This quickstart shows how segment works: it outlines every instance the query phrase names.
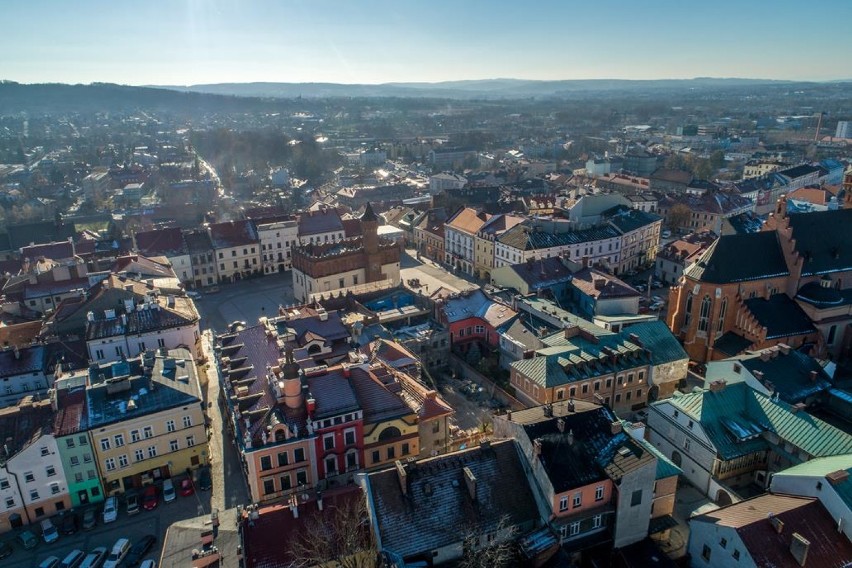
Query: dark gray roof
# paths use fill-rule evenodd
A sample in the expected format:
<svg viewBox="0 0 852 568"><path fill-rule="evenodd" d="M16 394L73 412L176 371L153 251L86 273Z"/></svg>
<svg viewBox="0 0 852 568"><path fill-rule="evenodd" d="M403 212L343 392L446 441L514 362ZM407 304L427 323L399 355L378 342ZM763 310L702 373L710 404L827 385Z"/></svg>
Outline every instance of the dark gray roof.
<svg viewBox="0 0 852 568"><path fill-rule="evenodd" d="M483 534L493 532L505 517L511 527L536 523L538 514L533 495L514 440L491 442L490 448L479 447L419 461L407 467L407 497L402 493L397 471L394 467L368 475L370 491L382 547L405 557L409 557L461 542L466 530L476 529ZM471 499L465 481L463 468L468 468L476 479L476 500Z"/></svg>
<svg viewBox="0 0 852 568"><path fill-rule="evenodd" d="M834 272L852 270L852 209L838 209L840 210L794 214L788 217L795 241L795 250L804 257L802 276L820 275Z"/></svg>
<svg viewBox="0 0 852 568"><path fill-rule="evenodd" d="M90 428L97 428L133 417L138 417L156 413L172 408L201 402L201 397L196 370L191 353L185 349L170 350L167 356L157 355L153 363L153 369L150 379L142 375L142 364L140 359L97 366L90 370L91 385L87 390L87 397ZM128 410L128 402L132 399L136 406L135 410ZM174 366L166 365L166 360L173 362Z"/></svg>
<svg viewBox="0 0 852 568"><path fill-rule="evenodd" d="M761 357L760 353L742 356L737 358L746 369L753 374L757 371L763 373L763 380L769 382L773 390L778 393L781 399L790 404L802 402L811 396L831 388L831 379L817 360L796 350L792 350L786 354L777 351L765 361ZM816 373L815 378L811 380L811 372Z"/></svg>
<svg viewBox="0 0 852 568"><path fill-rule="evenodd" d="M311 377L307 380L311 392L316 402L313 419L321 419L358 410L360 407L353 388L349 380L344 377L342 371L334 371L323 375Z"/></svg>
<svg viewBox="0 0 852 568"><path fill-rule="evenodd" d="M729 235L723 236L710 246L696 263L686 271L685 275L689 278L705 282L720 284L742 282L780 276L787 276L789 272L775 231L762 231L764 232Z"/></svg>
<svg viewBox="0 0 852 568"><path fill-rule="evenodd" d="M774 339L811 333L815 331L813 324L808 316L797 303L784 293L771 295L769 299L759 298L751 298L744 301L745 305L755 317L760 325L767 328L767 339Z"/></svg>
<svg viewBox="0 0 852 568"><path fill-rule="evenodd" d="M561 233L548 232L545 227L530 227L527 223L522 223L508 230L497 238L498 242L519 250L533 250L581 243L619 237L621 233L614 227L609 225L580 230Z"/></svg>
<svg viewBox="0 0 852 568"><path fill-rule="evenodd" d="M536 290L558 284L569 282L572 278L572 272L563 262L559 257L550 257L522 263L511 266L511 269L528 285L531 290Z"/></svg>
<svg viewBox="0 0 852 568"><path fill-rule="evenodd" d="M43 346L32 346L17 350L9 349L0 352L0 378L9 377L41 371L45 368L45 350Z"/></svg>
<svg viewBox="0 0 852 568"><path fill-rule="evenodd" d="M628 233L662 220L662 216L621 205L617 205L603 212L603 217L617 229L622 233Z"/></svg>

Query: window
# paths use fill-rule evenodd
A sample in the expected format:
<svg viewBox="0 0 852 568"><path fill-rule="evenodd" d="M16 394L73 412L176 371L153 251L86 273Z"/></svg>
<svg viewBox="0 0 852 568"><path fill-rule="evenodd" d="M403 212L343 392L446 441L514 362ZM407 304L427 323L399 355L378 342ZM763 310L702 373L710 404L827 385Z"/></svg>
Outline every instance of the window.
<svg viewBox="0 0 852 568"><path fill-rule="evenodd" d="M711 550L709 546L705 544L702 549L701 557L707 562L709 562L711 555Z"/></svg>
<svg viewBox="0 0 852 568"><path fill-rule="evenodd" d="M291 487L291 478L289 474L287 474L280 477L281 489L282 491L289 490Z"/></svg>
<svg viewBox="0 0 852 568"><path fill-rule="evenodd" d="M727 545L727 539L722 537L719 543L719 544L721 548L725 549Z"/></svg>
<svg viewBox="0 0 852 568"><path fill-rule="evenodd" d="M600 381L595 381L593 385L593 391L595 392L599 392L601 384Z"/></svg>
<svg viewBox="0 0 852 568"><path fill-rule="evenodd" d="M583 394L587 394L589 385L587 384L583 384L581 388Z"/></svg>
<svg viewBox="0 0 852 568"><path fill-rule="evenodd" d="M39 494L37 490L30 490L30 497L31 501L37 501L39 498Z"/></svg>
<svg viewBox="0 0 852 568"><path fill-rule="evenodd" d="M133 443L137 442L141 439L139 430L132 430L130 434L131 436L131 442Z"/></svg>
<svg viewBox="0 0 852 568"><path fill-rule="evenodd" d="M83 474L80 472L76 473L75 474L75 481L76 483L80 483L83 482Z"/></svg>
<svg viewBox="0 0 852 568"><path fill-rule="evenodd" d="M305 461L305 456L304 449L302 448L296 448L294 451L294 461L295 463L299 463Z"/></svg>
<svg viewBox="0 0 852 568"><path fill-rule="evenodd" d="M25 476L25 482L29 483L34 481L35 480L34 475L32 472L26 472L24 478Z"/></svg>
<svg viewBox="0 0 852 568"><path fill-rule="evenodd" d="M195 445L194 438L194 436L192 435L186 437L186 443L187 447L191 447Z"/></svg>
<svg viewBox="0 0 852 568"><path fill-rule="evenodd" d="M381 460L380 453L377 449L372 452L372 462L375 463L379 462Z"/></svg>
<svg viewBox="0 0 852 568"><path fill-rule="evenodd" d="M337 457L332 455L325 458L325 467L327 475L333 475L337 473Z"/></svg>
<svg viewBox="0 0 852 568"><path fill-rule="evenodd" d="M192 421L191 416L187 415L188 416L183 416L183 426L184 428L188 428L192 426Z"/></svg>
<svg viewBox="0 0 852 568"><path fill-rule="evenodd" d="M604 496L604 486L600 486L596 487L595 494L595 501L599 501L603 500Z"/></svg>
<svg viewBox="0 0 852 568"><path fill-rule="evenodd" d="M149 446L148 449L148 456L149 458L153 458L157 456L157 450L156 446Z"/></svg>
<svg viewBox="0 0 852 568"><path fill-rule="evenodd" d="M44 516L45 512L43 507L37 507L34 512L37 518L43 516Z"/></svg>
<svg viewBox="0 0 852 568"><path fill-rule="evenodd" d="M395 457L395 446L391 446L387 448L387 456L388 460L394 459Z"/></svg>
<svg viewBox="0 0 852 568"><path fill-rule="evenodd" d="M828 345L832 345L834 344L837 326L833 325L829 328L829 332L826 341Z"/></svg>
<svg viewBox="0 0 852 568"><path fill-rule="evenodd" d="M99 349L97 349L96 352L96 359L100 360L103 359L104 359L104 354L103 350Z"/></svg>
<svg viewBox="0 0 852 568"><path fill-rule="evenodd" d="M114 442L117 448L118 447L122 447L124 444L124 439L123 434L116 434L114 437Z"/></svg>
<svg viewBox="0 0 852 568"><path fill-rule="evenodd" d="M580 507L582 503L582 493L578 492L574 494L573 499L572 507L575 508Z"/></svg>
<svg viewBox="0 0 852 568"><path fill-rule="evenodd" d="M178 451L179 447L178 441L174 439L172 441L171 439L169 443L170 447L170 452L173 452Z"/></svg>
<svg viewBox="0 0 852 568"><path fill-rule="evenodd" d="M612 378L608 378L607 380L606 378L605 387L607 389L611 389L612 385Z"/></svg>
<svg viewBox="0 0 852 568"><path fill-rule="evenodd" d="M174 420L168 420L166 423L167 428L167 432L172 433L170 432L174 432L176 428Z"/></svg>
<svg viewBox="0 0 852 568"><path fill-rule="evenodd" d="M85 453L83 457L85 463L89 463L92 461L92 457L91 454L87 453Z"/></svg>
<svg viewBox="0 0 852 568"><path fill-rule="evenodd" d="M56 471L54 466L51 465L46 467L46 473L47 477L51 477L56 475Z"/></svg>
<svg viewBox="0 0 852 568"><path fill-rule="evenodd" d="M723 331L724 324L724 320L726 315L728 301L726 296L722 300L720 309L718 322L717 327L717 332L720 333Z"/></svg>
<svg viewBox="0 0 852 568"><path fill-rule="evenodd" d="M709 295L706 295L701 303L699 315L698 328L698 332L707 332L709 323L710 308L711 302Z"/></svg>
<svg viewBox="0 0 852 568"><path fill-rule="evenodd" d="M593 517L592 528L600 528L602 525L602 515L598 514Z"/></svg>
<svg viewBox="0 0 852 568"><path fill-rule="evenodd" d="M274 480L272 479L266 479L263 483L264 490L264 494L267 495L271 494L275 492L274 484Z"/></svg>
<svg viewBox="0 0 852 568"><path fill-rule="evenodd" d="M564 511L568 509L568 497L563 495L560 499L559 507L559 511Z"/></svg>
<svg viewBox="0 0 852 568"><path fill-rule="evenodd" d="M115 459L113 458L107 458L105 461L105 468L107 471L111 471L115 469L116 469Z"/></svg>
<svg viewBox="0 0 852 568"><path fill-rule="evenodd" d="M740 553L739 550L735 549L732 554L732 557L736 560L738 561L740 557Z"/></svg>
<svg viewBox="0 0 852 568"><path fill-rule="evenodd" d="M123 455L119 456L118 461L119 467L123 468L128 466L129 465L129 461L128 460L127 455Z"/></svg>
<svg viewBox="0 0 852 568"><path fill-rule="evenodd" d="M87 477L90 481L91 480L96 478L96 474L95 470L87 470ZM94 495L94 490L97 488L95 488L92 489Z"/></svg>
<svg viewBox="0 0 852 568"><path fill-rule="evenodd" d="M631 506L636 506L641 504L642 500L642 489L633 491L631 498Z"/></svg>
<svg viewBox="0 0 852 568"><path fill-rule="evenodd" d="M271 457L269 456L262 456L260 460L261 467L261 471L265 471L271 469L272 467Z"/></svg>
<svg viewBox="0 0 852 568"><path fill-rule="evenodd" d="M106 451L110 450L111 446L110 440L108 438L100 439L100 443L102 451Z"/></svg>
<svg viewBox="0 0 852 568"><path fill-rule="evenodd" d="M144 451L141 449L136 449L135 452L135 460L137 461L141 461L145 459L144 456Z"/></svg>
<svg viewBox="0 0 852 568"><path fill-rule="evenodd" d="M344 437L345 445L349 446L350 445L354 445L356 441L355 436L355 431L353 430L348 430L344 433Z"/></svg>
<svg viewBox="0 0 852 568"><path fill-rule="evenodd" d="M143 434L144 438L148 439L153 437L153 429L151 426L147 426L143 428Z"/></svg>
<svg viewBox="0 0 852 568"><path fill-rule="evenodd" d="M822 487L822 482L817 482L816 486L816 490L819 491L821 491Z"/></svg>
<svg viewBox="0 0 852 568"><path fill-rule="evenodd" d="M75 440L72 438L67 438L66 440L66 444L67 448L74 448L75 446Z"/></svg>
<svg viewBox="0 0 852 568"><path fill-rule="evenodd" d="M288 454L285 450L284 452L279 452L277 456L277 460L278 466L279 467L287 466L289 462L288 459Z"/></svg>
<svg viewBox="0 0 852 568"><path fill-rule="evenodd" d="M691 292L687 297L685 308L684 328L685 327L689 326L691 319L693 304L693 298L694 296Z"/></svg>
<svg viewBox="0 0 852 568"><path fill-rule="evenodd" d="M10 486L8 479L3 478L5 479L0 479L0 489L8 489Z"/></svg>
<svg viewBox="0 0 852 568"><path fill-rule="evenodd" d="M432 433L439 433L440 431L440 423L437 421L435 421L432 426Z"/></svg>
<svg viewBox="0 0 852 568"><path fill-rule="evenodd" d="M572 522L569 526L569 532L570 536L574 536L580 533L580 522L578 521L574 521L576 522Z"/></svg>
<svg viewBox="0 0 852 568"><path fill-rule="evenodd" d="M304 470L302 470L297 472L296 477L297 482L297 486L302 486L307 485L307 472Z"/></svg>
<svg viewBox="0 0 852 568"><path fill-rule="evenodd" d="M686 438L683 445L684 451L689 452L691 447L691 440L688 438Z"/></svg>
<svg viewBox="0 0 852 568"><path fill-rule="evenodd" d="M403 443L401 449L401 454L404 456L409 454L410 452L410 448L409 443Z"/></svg>
<svg viewBox="0 0 852 568"><path fill-rule="evenodd" d="M333 450L335 446L334 434L330 434L323 437L323 446L326 451Z"/></svg>
<svg viewBox="0 0 852 568"><path fill-rule="evenodd" d="M7 497L5 502L7 508L11 508L15 506L15 502L14 498L10 497Z"/></svg>

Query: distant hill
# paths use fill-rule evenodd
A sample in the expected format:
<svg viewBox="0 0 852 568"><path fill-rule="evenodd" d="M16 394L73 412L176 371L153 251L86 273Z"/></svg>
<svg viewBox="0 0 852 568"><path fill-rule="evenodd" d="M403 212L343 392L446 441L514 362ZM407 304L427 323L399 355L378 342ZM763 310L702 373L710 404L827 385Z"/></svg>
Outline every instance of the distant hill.
<svg viewBox="0 0 852 568"><path fill-rule="evenodd" d="M609 91L686 90L701 88L716 89L751 87L765 85L796 84L791 82L756 79L722 78L697 78L685 80L626 80L610 79L542 81L511 79L498 79L455 81L428 83L345 84L331 83L279 83L273 82L205 84L186 86L164 85L154 87L173 91L252 97L290 98L299 97L412 97L447 98L504 98L551 97L569 96L575 93Z"/></svg>
<svg viewBox="0 0 852 568"><path fill-rule="evenodd" d="M0 81L0 113L15 112L26 110L31 112L100 111L144 108L149 109L159 109L190 113L208 110L217 110L242 109L252 104L263 105L262 101L253 101L233 96L221 96L199 92L180 92L172 90L144 87L127 86L103 83L94 83L89 85L47 84L24 84L8 81Z"/></svg>

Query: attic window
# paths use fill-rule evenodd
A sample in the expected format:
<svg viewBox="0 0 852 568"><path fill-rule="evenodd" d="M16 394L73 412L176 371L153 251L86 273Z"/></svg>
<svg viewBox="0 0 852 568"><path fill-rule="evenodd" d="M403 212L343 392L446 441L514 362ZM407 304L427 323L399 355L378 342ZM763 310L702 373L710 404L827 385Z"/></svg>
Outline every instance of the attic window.
<svg viewBox="0 0 852 568"><path fill-rule="evenodd" d="M736 363L734 363L733 368L734 372L738 374L740 374L742 370L742 366L740 364Z"/></svg>

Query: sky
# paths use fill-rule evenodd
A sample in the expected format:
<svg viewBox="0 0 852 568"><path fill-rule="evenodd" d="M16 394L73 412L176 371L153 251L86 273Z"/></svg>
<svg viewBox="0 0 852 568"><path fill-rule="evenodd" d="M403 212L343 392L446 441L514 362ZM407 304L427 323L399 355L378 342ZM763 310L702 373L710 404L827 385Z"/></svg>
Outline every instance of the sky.
<svg viewBox="0 0 852 568"><path fill-rule="evenodd" d="M323 82L346 83L427 82L496 78L541 79L547 80L608 78L635 79L725 77L807 80L852 79L852 0L585 0L393 0L111 0L0 0L0 78L26 83L52 82L73 83L107 82L135 85L182 85L231 82Z"/></svg>

